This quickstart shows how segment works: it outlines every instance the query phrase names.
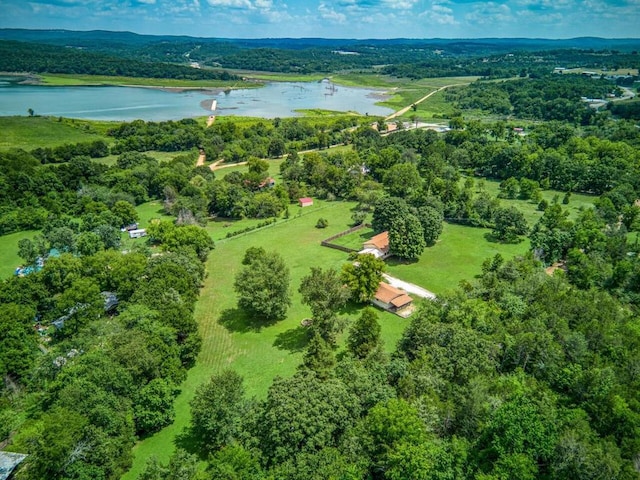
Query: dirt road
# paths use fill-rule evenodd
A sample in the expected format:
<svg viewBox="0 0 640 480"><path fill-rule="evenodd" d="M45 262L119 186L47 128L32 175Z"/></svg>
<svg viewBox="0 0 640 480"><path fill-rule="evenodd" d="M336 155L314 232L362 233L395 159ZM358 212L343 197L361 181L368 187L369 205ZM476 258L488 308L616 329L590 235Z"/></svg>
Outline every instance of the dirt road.
<svg viewBox="0 0 640 480"><path fill-rule="evenodd" d="M457 84L452 84L443 86L431 92L418 100L413 104L403 108L397 111L385 118L386 121L397 117L402 115L411 109L412 105L417 105L421 103L426 100L433 95L441 91L455 86L467 85L470 83L461 83Z"/></svg>

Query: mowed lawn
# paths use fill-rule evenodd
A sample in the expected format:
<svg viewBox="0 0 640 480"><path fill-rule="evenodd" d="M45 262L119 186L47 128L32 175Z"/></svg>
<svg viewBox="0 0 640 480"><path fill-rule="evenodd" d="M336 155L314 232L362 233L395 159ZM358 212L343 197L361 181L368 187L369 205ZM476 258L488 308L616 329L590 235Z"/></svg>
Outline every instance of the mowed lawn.
<svg viewBox="0 0 640 480"><path fill-rule="evenodd" d="M243 376L248 395L264 398L274 376L292 376L301 360L307 341L307 330L300 325L301 320L310 316L310 310L301 303L298 289L302 277L309 274L312 266L340 269L348 259L347 253L320 246L322 240L350 227L353 203L316 201L313 207L300 208L294 205L290 206L290 219L237 237L216 241L216 248L210 254L207 264L208 273L195 312L203 339L202 351L195 367L191 369L175 404L177 418L173 424L155 435L140 442L134 449L134 465L130 472L124 476L125 480L136 478L142 470L147 457L155 455L165 463L174 450L176 437L189 422L189 403L198 385L227 368L232 368ZM266 324L258 319L251 318L237 308L237 298L233 289L234 277L242 267L241 261L247 248L258 246L281 253L290 269L291 277L292 304L286 319ZM384 312L378 312L387 350L393 350L403 331L410 321ZM342 313L353 321L359 313L359 307L350 304ZM314 228L319 217L327 218L329 226L324 229ZM222 226L213 224L209 229L217 237ZM244 222L237 222L233 227L240 228Z"/></svg>
<svg viewBox="0 0 640 480"><path fill-rule="evenodd" d="M19 241L26 238L31 239L39 232L37 231L24 231L0 236L0 279L7 278L14 274L15 270L18 266L23 265L24 261L18 256L18 245Z"/></svg>

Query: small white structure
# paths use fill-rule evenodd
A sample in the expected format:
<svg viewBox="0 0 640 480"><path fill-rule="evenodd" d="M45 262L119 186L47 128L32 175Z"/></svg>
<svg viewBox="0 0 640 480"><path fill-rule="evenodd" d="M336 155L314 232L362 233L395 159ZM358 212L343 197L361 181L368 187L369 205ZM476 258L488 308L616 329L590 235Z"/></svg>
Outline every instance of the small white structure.
<svg viewBox="0 0 640 480"><path fill-rule="evenodd" d="M373 254L376 258L380 258L385 259L390 255L389 248L389 239L388 230L373 237L367 241L363 243L363 248L358 254Z"/></svg>
<svg viewBox="0 0 640 480"><path fill-rule="evenodd" d="M129 233L129 237L132 238L138 238L143 237L147 235L146 229L136 229L134 230L130 230Z"/></svg>

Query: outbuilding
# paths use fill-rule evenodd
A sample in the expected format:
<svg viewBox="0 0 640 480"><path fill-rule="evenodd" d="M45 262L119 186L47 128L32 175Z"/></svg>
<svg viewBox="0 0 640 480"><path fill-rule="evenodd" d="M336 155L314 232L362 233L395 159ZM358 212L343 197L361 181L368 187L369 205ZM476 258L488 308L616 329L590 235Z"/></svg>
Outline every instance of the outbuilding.
<svg viewBox="0 0 640 480"><path fill-rule="evenodd" d="M128 232L130 238L138 238L143 237L147 235L146 229L134 229L136 230L131 230Z"/></svg>
<svg viewBox="0 0 640 480"><path fill-rule="evenodd" d="M313 199L309 197L302 197L304 198L299 198L299 203L300 207L305 207L312 206L313 204Z"/></svg>
<svg viewBox="0 0 640 480"><path fill-rule="evenodd" d="M373 300L373 304L383 309L401 316L407 316L412 312L412 308L413 299L404 291L384 282L380 282L378 289Z"/></svg>

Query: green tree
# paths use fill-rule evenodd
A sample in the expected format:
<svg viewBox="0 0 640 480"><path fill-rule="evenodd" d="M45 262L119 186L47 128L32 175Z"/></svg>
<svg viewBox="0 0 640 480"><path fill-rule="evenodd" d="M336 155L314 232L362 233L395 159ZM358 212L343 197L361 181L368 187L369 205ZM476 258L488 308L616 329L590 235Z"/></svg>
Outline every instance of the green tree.
<svg viewBox="0 0 640 480"><path fill-rule="evenodd" d="M418 218L411 213L403 217L398 217L393 221L389 230L389 247L391 254L396 256L402 259L411 260L417 259L423 252L426 246L423 229Z"/></svg>
<svg viewBox="0 0 640 480"><path fill-rule="evenodd" d="M382 197L375 205L372 222L372 227L375 232L379 233L390 230L391 227L395 219L399 217L404 217L410 214L409 208L405 200L397 197Z"/></svg>
<svg viewBox="0 0 640 480"><path fill-rule="evenodd" d="M343 326L337 315L337 311L346 303L350 294L349 289L345 287L340 277L335 269L329 268L324 270L318 267L312 267L310 274L302 278L299 290L302 296L302 302L311 308L313 319L312 327L313 331L321 336L329 345L334 346L337 334L341 331Z"/></svg>
<svg viewBox="0 0 640 480"><path fill-rule="evenodd" d="M97 284L92 278L80 278L72 282L71 286L60 295L56 302L58 310L63 313L66 317L63 330L64 334L74 334L94 320L98 318L103 312L104 301Z"/></svg>
<svg viewBox="0 0 640 480"><path fill-rule="evenodd" d="M227 370L220 374L212 376L209 381L197 387L194 398L191 402L191 417L190 431L193 437L197 439L203 449L208 452L213 452L227 445L231 445L239 434L241 421L246 408L246 402L244 398L244 390L242 377L232 370Z"/></svg>
<svg viewBox="0 0 640 480"><path fill-rule="evenodd" d="M365 420L366 435L370 438L369 448L374 464L381 466L385 465L389 454L397 450L400 444L407 444L418 445L426 440L427 434L424 424L420 418L416 409L403 399L390 399L386 402L376 405L369 412Z"/></svg>
<svg viewBox="0 0 640 480"><path fill-rule="evenodd" d="M27 265L33 265L38 257L38 253L36 247L30 239L24 238L18 241L18 256L24 260Z"/></svg>
<svg viewBox="0 0 640 480"><path fill-rule="evenodd" d="M407 197L419 190L422 184L422 180L419 172L415 164L411 163L397 163L387 170L383 178L383 183L391 196L400 197Z"/></svg>
<svg viewBox="0 0 640 480"><path fill-rule="evenodd" d="M229 445L214 453L210 458L210 463L208 471L212 478L219 480L262 480L264 476L259 460L253 453L238 445Z"/></svg>
<svg viewBox="0 0 640 480"><path fill-rule="evenodd" d="M349 350L356 358L363 359L367 357L374 351L382 346L381 333L381 329L376 311L372 307L368 307L363 310L361 314L351 327L347 340L347 345Z"/></svg>
<svg viewBox="0 0 640 480"><path fill-rule="evenodd" d="M111 212L118 218L120 225L117 226L121 227L137 222L139 217L137 212L134 207L130 202L122 200L117 200L111 208Z"/></svg>
<svg viewBox="0 0 640 480"><path fill-rule="evenodd" d="M433 246L442 232L443 228L443 222L444 218L442 213L433 207L429 206L423 206L417 209L417 217L422 227L424 239L427 246Z"/></svg>
<svg viewBox="0 0 640 480"><path fill-rule="evenodd" d="M0 379L7 375L20 379L26 376L33 364L37 351L37 342L32 326L35 315L35 311L31 308L13 303L0 304Z"/></svg>
<svg viewBox="0 0 640 480"><path fill-rule="evenodd" d="M501 182L500 187L500 197L509 199L513 199L517 198L520 191L520 183L515 177L511 177Z"/></svg>
<svg viewBox="0 0 640 480"><path fill-rule="evenodd" d="M302 367L302 371L313 371L318 378L325 381L331 374L336 363L335 357L331 346L317 333L313 335L308 345L305 353L303 357Z"/></svg>
<svg viewBox="0 0 640 480"><path fill-rule="evenodd" d="M252 313L267 319L278 319L284 317L291 302L289 287L289 270L280 254L276 252L269 252L259 255L239 272L235 279L234 288L238 296L238 306Z"/></svg>
<svg viewBox="0 0 640 480"><path fill-rule="evenodd" d="M514 206L507 208L499 208L495 214L493 234L499 241L507 243L514 243L519 241L519 236L524 235L528 232L528 225L523 213Z"/></svg>
<svg viewBox="0 0 640 480"><path fill-rule="evenodd" d="M384 261L371 254L358 255L354 262L347 263L343 265L341 273L342 282L349 287L352 299L361 303L366 303L374 296L377 290L383 274L386 269L386 265Z"/></svg>
<svg viewBox="0 0 640 480"><path fill-rule="evenodd" d="M173 400L177 391L176 387L169 380L162 378L155 378L138 390L134 396L134 403L133 410L136 429L139 434L147 434L157 431L171 423L175 417L175 413L173 407Z"/></svg>
<svg viewBox="0 0 640 480"><path fill-rule="evenodd" d="M77 238L75 247L78 254L82 256L90 256L95 254L104 248L102 241L99 235L93 232L82 232Z"/></svg>
<svg viewBox="0 0 640 480"><path fill-rule="evenodd" d="M315 452L323 448L337 446L344 432L354 424L360 412L357 398L348 391L343 383L335 379L320 380L313 373L302 375L295 375L288 379L276 378L269 389L266 400L256 424L257 435L260 442L260 448L269 465L281 463L303 452Z"/></svg>

